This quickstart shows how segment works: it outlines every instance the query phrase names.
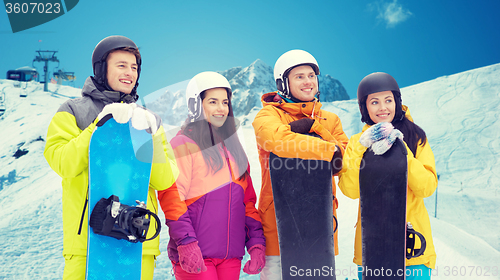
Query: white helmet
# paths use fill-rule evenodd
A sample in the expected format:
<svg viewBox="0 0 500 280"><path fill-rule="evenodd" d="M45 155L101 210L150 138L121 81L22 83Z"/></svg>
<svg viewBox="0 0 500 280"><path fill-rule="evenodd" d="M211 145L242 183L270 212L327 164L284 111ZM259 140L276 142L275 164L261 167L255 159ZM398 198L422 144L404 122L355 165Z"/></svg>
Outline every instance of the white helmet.
<svg viewBox="0 0 500 280"><path fill-rule="evenodd" d="M291 50L285 53L279 57L275 64L274 69L274 77L276 82L277 88L286 98L291 98L291 95L288 89L288 75L291 70L295 67L301 65L308 65L312 67L316 75L320 75L319 66L315 58L309 53L305 51L296 49L297 50Z"/></svg>
<svg viewBox="0 0 500 280"><path fill-rule="evenodd" d="M188 110L188 115L191 122L199 119L202 114L202 108L201 103L202 103L200 95L203 91L214 88L226 88L231 95L231 89L230 85L228 81L225 77L218 73L210 71L206 71L198 74L193 77L188 84L186 90L186 98Z"/></svg>

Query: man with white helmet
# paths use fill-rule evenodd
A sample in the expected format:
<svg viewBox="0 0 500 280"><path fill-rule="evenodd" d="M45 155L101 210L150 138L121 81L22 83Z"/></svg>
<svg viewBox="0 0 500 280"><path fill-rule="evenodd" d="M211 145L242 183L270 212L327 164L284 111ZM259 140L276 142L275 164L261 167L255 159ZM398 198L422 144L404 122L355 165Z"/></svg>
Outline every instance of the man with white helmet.
<svg viewBox="0 0 500 280"><path fill-rule="evenodd" d="M166 140L164 130L159 116L135 103L138 98L137 89L142 60L137 45L125 36L110 36L105 38L96 45L92 57L94 76L88 77L82 89L82 97L68 100L62 104L52 119L48 129L44 155L51 168L62 177L63 237L63 254L65 261L63 279L85 279L88 225L89 147L90 139L98 121L110 114L118 123L125 123L132 119L132 125L137 129L144 129L153 135L154 153L148 195L147 208L156 214L158 209L155 190L163 190L169 188L175 181L178 171L170 144ZM153 279L154 258L159 255L159 237L143 243L142 279ZM149 233L155 232L154 228Z"/></svg>
<svg viewBox="0 0 500 280"><path fill-rule="evenodd" d="M320 73L318 64L315 58L307 52L302 50L292 50L283 54L277 61L274 67L274 74L278 91L264 94L261 99L263 107L256 116L253 125L255 131L262 172L262 186L260 194L258 208L261 218L266 239L266 265L261 274L261 279L281 279L280 257L277 228L269 167L269 156L271 152L280 157L330 161L332 165L333 175L341 170L342 155L349 139L343 131L339 117L335 114L320 109L322 105L316 96L319 95L319 86L317 77ZM336 216L337 199L333 198L333 211ZM337 233L335 233L335 253L338 254ZM336 188L333 182L333 194L335 198ZM305 134L312 134L320 137L309 136Z"/></svg>

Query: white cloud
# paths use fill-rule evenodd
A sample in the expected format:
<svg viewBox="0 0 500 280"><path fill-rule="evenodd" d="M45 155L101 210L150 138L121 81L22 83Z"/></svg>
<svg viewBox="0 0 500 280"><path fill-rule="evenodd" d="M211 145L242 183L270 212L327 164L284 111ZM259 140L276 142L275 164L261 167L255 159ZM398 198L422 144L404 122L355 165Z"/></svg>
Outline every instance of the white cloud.
<svg viewBox="0 0 500 280"><path fill-rule="evenodd" d="M376 9L378 13L377 18L383 20L386 24L387 28L393 28L398 24L408 19L412 14L408 9L403 8L403 6L396 1L398 0L393 0L392 2L388 2L382 1L373 3L369 5L370 10Z"/></svg>

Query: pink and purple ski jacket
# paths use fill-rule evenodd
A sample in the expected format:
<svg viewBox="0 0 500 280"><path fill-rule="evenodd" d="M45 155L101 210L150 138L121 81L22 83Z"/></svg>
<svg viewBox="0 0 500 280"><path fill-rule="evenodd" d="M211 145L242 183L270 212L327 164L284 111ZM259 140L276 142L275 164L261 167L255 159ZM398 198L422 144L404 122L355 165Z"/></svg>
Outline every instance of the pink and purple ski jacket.
<svg viewBox="0 0 500 280"><path fill-rule="evenodd" d="M242 178L238 178L246 171L239 171L236 163L228 151L220 144L210 147L220 152L223 159L229 156L224 162L223 168L214 174L203 158L200 148L193 140L182 134L178 134L170 142L173 147L180 173L176 182L170 189L158 192L158 197L166 218L166 223L169 228L170 240L168 246L168 254L171 261L175 263L179 261L177 246L184 245L197 241L201 249L203 258L229 259L234 258L242 259L245 253L245 249L257 244L265 245L265 240L259 214L255 207L256 196L249 173Z"/></svg>

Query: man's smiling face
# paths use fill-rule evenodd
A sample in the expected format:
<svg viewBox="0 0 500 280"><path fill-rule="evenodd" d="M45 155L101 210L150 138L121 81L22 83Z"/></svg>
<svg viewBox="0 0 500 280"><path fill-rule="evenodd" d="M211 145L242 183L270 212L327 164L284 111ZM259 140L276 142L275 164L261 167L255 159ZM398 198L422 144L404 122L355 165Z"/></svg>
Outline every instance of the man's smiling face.
<svg viewBox="0 0 500 280"><path fill-rule="evenodd" d="M110 53L107 59L107 78L108 84L114 91L118 91L127 94L131 93L136 83L138 75L138 67L135 55L129 52L119 50L114 52Z"/></svg>
<svg viewBox="0 0 500 280"><path fill-rule="evenodd" d="M308 65L304 65L295 67L291 70L288 76L289 89L292 95L296 98L302 101L307 102L312 101L318 91L318 82L317 77L312 67Z"/></svg>

